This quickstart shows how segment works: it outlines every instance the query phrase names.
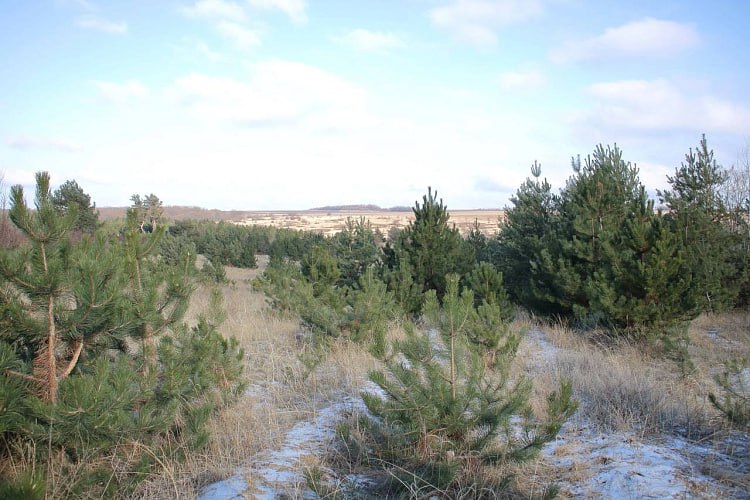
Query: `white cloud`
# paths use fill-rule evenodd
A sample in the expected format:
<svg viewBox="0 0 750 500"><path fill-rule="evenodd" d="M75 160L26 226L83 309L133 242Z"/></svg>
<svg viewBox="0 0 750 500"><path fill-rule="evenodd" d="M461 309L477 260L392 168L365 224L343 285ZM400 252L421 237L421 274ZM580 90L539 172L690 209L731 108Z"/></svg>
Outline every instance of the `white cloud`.
<svg viewBox="0 0 750 500"><path fill-rule="evenodd" d="M340 37L335 37L334 40L339 43L349 46L362 51L375 51L392 49L404 46L404 42L397 35L390 33L375 32L363 29L355 29Z"/></svg>
<svg viewBox="0 0 750 500"><path fill-rule="evenodd" d="M185 16L193 18L210 19L215 20L217 19L238 22L242 22L246 20L247 16L245 11L241 4L224 0L199 0L189 7L183 7L179 9Z"/></svg>
<svg viewBox="0 0 750 500"><path fill-rule="evenodd" d="M750 135L750 109L740 104L718 97L691 91L665 79L655 80L626 80L593 84L586 91L596 102L595 106L578 117L576 121L586 123L597 129L603 128L615 132L624 130L637 131L659 131L678 130L698 132L719 132L742 136Z"/></svg>
<svg viewBox="0 0 750 500"><path fill-rule="evenodd" d="M224 59L224 55L219 52L212 49L202 40L189 37L185 37L178 43L174 46L176 50L183 54L192 56L196 54L196 53L214 62L220 61Z"/></svg>
<svg viewBox="0 0 750 500"><path fill-rule="evenodd" d="M498 82L501 88L507 90L515 90L517 89L524 90L541 87L546 84L546 79L542 73L536 70L530 70L528 71L515 71L503 73L499 78Z"/></svg>
<svg viewBox="0 0 750 500"><path fill-rule="evenodd" d="M6 144L13 149L28 151L49 151L72 152L78 151L82 148L79 145L60 138L33 137L25 136L14 136L6 139Z"/></svg>
<svg viewBox="0 0 750 500"><path fill-rule="evenodd" d="M97 8L94 4L87 0L55 0L55 4L64 7L72 7L84 11L92 12L97 10Z"/></svg>
<svg viewBox="0 0 750 500"><path fill-rule="evenodd" d="M100 31L111 34L117 34L119 35L127 33L128 29L128 24L123 21L112 21L99 17L88 16L80 18L77 22L77 25L84 28Z"/></svg>
<svg viewBox="0 0 750 500"><path fill-rule="evenodd" d="M216 24L216 30L221 36L229 40L239 47L245 49L255 47L261 45L261 39L258 32L241 24L228 21L222 21Z"/></svg>
<svg viewBox="0 0 750 500"><path fill-rule="evenodd" d="M550 52L550 58L553 62L562 63L592 60L614 59L624 57L634 58L639 57L668 57L697 45L700 41L700 37L694 28L686 24L650 18L646 18L613 28L606 29L603 34L589 39L567 42L561 47Z"/></svg>
<svg viewBox="0 0 750 500"><path fill-rule="evenodd" d="M307 8L306 0L246 0L250 5L258 9L267 10L279 10L285 13L294 23L303 24L307 22L306 6Z"/></svg>
<svg viewBox="0 0 750 500"><path fill-rule="evenodd" d="M447 30L458 38L478 46L489 46L497 43L497 29L507 25L526 20L541 14L543 10L540 0L453 0L449 3L432 9L429 14L434 25Z"/></svg>
<svg viewBox="0 0 750 500"><path fill-rule="evenodd" d="M137 80L131 80L124 83L120 83L97 81L94 84L102 97L110 101L118 103L122 103L137 98L141 98L149 95L149 89Z"/></svg>
<svg viewBox="0 0 750 500"><path fill-rule="evenodd" d="M245 9L241 4L225 0L199 0L189 7L183 7L179 10L187 17L209 21L220 36L242 49L246 49L259 46L262 42L259 31L249 25L249 20ZM209 50L204 43L201 47L197 45L196 49L213 60L217 60L217 54Z"/></svg>
<svg viewBox="0 0 750 500"><path fill-rule="evenodd" d="M195 73L179 79L172 91L183 105L204 118L251 127L303 126L318 129L341 129L358 126L366 121L365 105L366 97L365 92L357 86L335 75L315 67L300 63L278 60L268 60L252 65L250 78L246 80L216 77Z"/></svg>

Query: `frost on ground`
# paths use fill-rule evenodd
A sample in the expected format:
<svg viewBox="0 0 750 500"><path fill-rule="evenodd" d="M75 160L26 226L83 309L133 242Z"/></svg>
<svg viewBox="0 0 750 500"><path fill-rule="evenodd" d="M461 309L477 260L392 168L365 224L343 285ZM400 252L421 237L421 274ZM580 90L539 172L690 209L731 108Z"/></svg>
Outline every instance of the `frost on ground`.
<svg viewBox="0 0 750 500"><path fill-rule="evenodd" d="M281 448L258 455L229 478L212 484L203 489L199 497L203 500L224 500L248 498L264 499L291 498L317 498L314 492L307 488L304 473L306 468L315 456L322 456L334 438L336 424L343 415L365 411L364 403L360 397L347 396L318 411L313 419L299 422L285 434L285 439ZM349 485L368 484L368 479L352 475L343 478ZM378 393L380 388L369 382L364 390Z"/></svg>
<svg viewBox="0 0 750 500"><path fill-rule="evenodd" d="M698 495L723 496L710 477L702 474L697 463L713 452L709 449L695 446L679 438L672 438L660 444L647 443L631 433L617 432L605 434L593 430L584 424L574 422L566 425L556 441L547 445L542 454L545 461L557 469L561 479L558 485L563 493L574 497L595 498L684 498Z"/></svg>
<svg viewBox="0 0 750 500"><path fill-rule="evenodd" d="M241 468L230 478L210 485L204 489L199 498L205 500L218 500L251 497L259 499L276 499L292 491L296 497L315 498L315 494L306 488L304 476L305 459L323 453L325 445L333 439L335 423L339 415L358 404L354 398L346 398L319 411L314 419L298 422L285 436L285 440L281 448L254 457L251 463Z"/></svg>
<svg viewBox="0 0 750 500"><path fill-rule="evenodd" d="M737 432L725 442L723 450L712 444L700 445L676 436L663 436L649 440L632 432L601 431L577 415L564 425L557 439L546 446L542 452L542 460L557 470L557 483L562 495L578 498L654 499L707 497L728 498L748 498L750 494L722 483L704 472L723 470L750 474L750 466L747 462L750 440L746 434ZM566 350L552 344L541 330L529 332L526 339L535 355L537 369L550 362Z"/></svg>
<svg viewBox="0 0 750 500"><path fill-rule="evenodd" d="M750 440L746 434L738 433L731 436L719 447L711 444L699 445L675 436L662 436L651 441L632 432L601 431L577 415L564 425L557 439L542 450L541 460L554 469L557 484L563 497L588 498L659 498L750 498L750 494L738 488L731 489L732 479L724 476L725 471L735 471L744 476L750 475ZM277 498L316 498L315 493L307 488L304 473L310 463L315 463L314 457L323 455L335 436L335 425L342 415L365 410L360 397L346 396L319 411L314 418L300 422L287 433L282 447L256 456L229 478L206 487L200 495L200 499L215 500L242 498L272 499ZM523 340L534 354L532 370L541 368L566 350L551 343L542 331L533 330ZM340 479L356 488L358 483L366 486L367 478L346 476ZM365 390L378 390L370 383Z"/></svg>

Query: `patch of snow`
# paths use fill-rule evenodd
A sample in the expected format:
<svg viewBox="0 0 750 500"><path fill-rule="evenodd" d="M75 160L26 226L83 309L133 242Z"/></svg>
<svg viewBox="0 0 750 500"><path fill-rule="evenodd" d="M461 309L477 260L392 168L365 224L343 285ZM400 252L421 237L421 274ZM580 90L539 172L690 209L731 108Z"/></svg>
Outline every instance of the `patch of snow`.
<svg viewBox="0 0 750 500"><path fill-rule="evenodd" d="M637 498L683 498L692 496L696 489L703 491L712 490L712 479L704 475L693 466L691 456L710 452L674 436L663 443L655 444L647 443L631 433L615 432L605 434L592 430L587 424L565 424L558 440L547 444L542 453L544 460L559 469L564 480L559 486L564 492L574 497Z"/></svg>
<svg viewBox="0 0 750 500"><path fill-rule="evenodd" d="M315 493L306 488L303 474L305 458L321 454L327 445L335 436L335 425L343 414L352 410L365 411L361 398L347 397L318 411L313 419L299 422L286 433L284 442L281 448L255 456L250 463L242 467L230 478L210 485L203 490L199 496L200 500L228 500L238 498L244 498L243 494L250 494L257 499L277 499L290 490L301 492L302 498L316 498ZM371 383L362 390L377 394L381 389ZM250 485L243 478L245 477L254 478ZM366 479L362 478L358 481L362 483Z"/></svg>
<svg viewBox="0 0 750 500"><path fill-rule="evenodd" d="M247 490L248 486L241 474L237 473L227 479L214 483L204 488L198 498L206 500L240 500L245 498L243 493Z"/></svg>
<svg viewBox="0 0 750 500"><path fill-rule="evenodd" d="M556 440L546 445L541 454L544 461L558 469L563 479L558 485L565 494L575 497L594 498L653 499L682 498L700 496L714 496L723 497L736 492L729 492L713 478L701 473L707 462L719 462L735 468L737 459L711 446L701 446L675 436L662 436L659 442L649 442L631 432L600 432L578 415L565 424ZM540 356L536 361L537 368L551 362L567 350L554 346L541 330L533 330L525 338L532 343L531 349ZM739 440L747 444L747 434Z"/></svg>
<svg viewBox="0 0 750 500"><path fill-rule="evenodd" d="M713 464L747 473L750 466L738 467L734 451L741 450L740 456L746 457L750 442L746 433L737 438L737 445L723 451L709 445L699 445L674 436L661 436L659 442L649 441L631 432L601 432L578 415L565 424L556 440L546 445L541 454L543 460L558 470L559 486L564 496L591 498L646 499L665 498L745 496L738 492L727 490L716 479L706 475L706 464ZM254 457L231 477L206 487L198 498L205 500L229 500L249 496L260 499L272 499L287 496L298 498L316 498L315 493L307 488L304 477L306 459L322 454L335 436L335 425L346 412L366 412L362 398L349 396L334 402L316 413L314 418L299 422L286 433L283 445L278 449L262 453ZM566 352L549 341L542 330L532 330L523 339L535 355L536 369L544 366ZM363 475L348 475L339 478L356 489L367 488L373 482ZM385 397L383 391L370 381L361 391ZM264 391L260 385L248 389L249 394L260 397ZM516 429L522 423L518 418L511 422Z"/></svg>

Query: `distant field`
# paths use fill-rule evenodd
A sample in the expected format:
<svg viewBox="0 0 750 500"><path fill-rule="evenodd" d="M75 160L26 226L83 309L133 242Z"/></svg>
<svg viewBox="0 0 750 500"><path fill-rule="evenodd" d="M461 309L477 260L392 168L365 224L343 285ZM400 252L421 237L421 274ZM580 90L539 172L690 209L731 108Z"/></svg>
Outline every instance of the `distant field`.
<svg viewBox="0 0 750 500"><path fill-rule="evenodd" d="M363 217L371 222L373 227L380 230L386 235L391 228L402 228L407 226L414 218L413 212L400 212L384 210L380 211L320 211L309 210L290 212L246 212L246 217L238 223L245 225L261 225L314 231L329 235L339 232L345 225L347 218L357 219ZM503 215L503 210L456 210L450 212L450 221L458 227L462 234L469 233L476 220L481 231L486 234L494 234L498 229L499 218Z"/></svg>
<svg viewBox="0 0 750 500"><path fill-rule="evenodd" d="M402 228L415 218L412 211L374 210L329 210L271 211L232 211L210 210L193 207L165 207L165 217L174 220L185 220L189 219L221 221L228 221L246 225L259 225L315 231L330 235L340 231L344 226L347 218L357 219L363 217L370 221L373 227L380 230L386 235L391 228ZM458 227L462 234L468 234L476 221L484 234L494 234L498 229L498 223L504 212L500 210L452 210L450 214L450 221ZM106 207L98 208L102 220L125 217L126 207Z"/></svg>

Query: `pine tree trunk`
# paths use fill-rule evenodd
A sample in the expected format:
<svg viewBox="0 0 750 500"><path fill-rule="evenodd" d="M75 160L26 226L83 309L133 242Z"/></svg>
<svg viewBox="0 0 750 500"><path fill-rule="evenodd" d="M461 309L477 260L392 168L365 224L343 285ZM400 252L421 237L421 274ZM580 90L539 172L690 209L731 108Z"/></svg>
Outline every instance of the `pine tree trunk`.
<svg viewBox="0 0 750 500"><path fill-rule="evenodd" d="M38 372L38 378L45 381L44 397L45 401L52 403L56 403L58 390L57 383L57 368L55 351L56 349L56 328L54 314L54 296L50 294L47 298L47 340L46 344L37 355L37 359L42 359L37 368ZM42 259L43 268L45 275L49 272L45 249L44 245L40 245L40 251Z"/></svg>
<svg viewBox="0 0 750 500"><path fill-rule="evenodd" d="M453 332L450 337L450 376L451 392L452 400L455 401L457 396L456 383L456 372L455 349L455 332Z"/></svg>
<svg viewBox="0 0 750 500"><path fill-rule="evenodd" d="M56 347L56 328L54 318L54 301L52 295L48 299L48 339L46 349L46 356L45 377L47 381L46 401L50 403L56 403L58 390L56 370L57 371L55 351Z"/></svg>

